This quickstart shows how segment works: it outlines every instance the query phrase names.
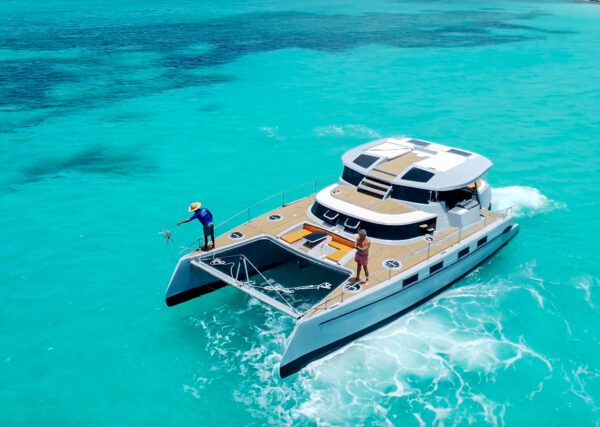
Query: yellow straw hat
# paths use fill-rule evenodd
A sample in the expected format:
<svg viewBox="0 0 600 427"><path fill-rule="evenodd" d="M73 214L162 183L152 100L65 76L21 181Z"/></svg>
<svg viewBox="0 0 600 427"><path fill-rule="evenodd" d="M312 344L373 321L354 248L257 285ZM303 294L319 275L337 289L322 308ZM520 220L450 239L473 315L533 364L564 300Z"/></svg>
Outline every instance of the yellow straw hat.
<svg viewBox="0 0 600 427"><path fill-rule="evenodd" d="M200 209L201 207L201 203L199 202L194 202L190 204L189 208L189 212L194 212Z"/></svg>

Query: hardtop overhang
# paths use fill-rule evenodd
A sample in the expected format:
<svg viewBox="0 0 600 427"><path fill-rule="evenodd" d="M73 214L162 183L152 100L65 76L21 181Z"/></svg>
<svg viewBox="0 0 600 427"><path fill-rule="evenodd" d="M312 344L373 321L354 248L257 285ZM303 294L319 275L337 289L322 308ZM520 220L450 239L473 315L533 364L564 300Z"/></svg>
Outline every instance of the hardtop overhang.
<svg viewBox="0 0 600 427"><path fill-rule="evenodd" d="M422 140L407 138L387 138L373 141L362 145L348 151L342 156L342 161L345 166L363 175L392 184L434 191L448 191L462 188L480 179L494 164L485 157L473 152ZM425 181L410 179L409 174L413 168L415 173L430 177Z"/></svg>

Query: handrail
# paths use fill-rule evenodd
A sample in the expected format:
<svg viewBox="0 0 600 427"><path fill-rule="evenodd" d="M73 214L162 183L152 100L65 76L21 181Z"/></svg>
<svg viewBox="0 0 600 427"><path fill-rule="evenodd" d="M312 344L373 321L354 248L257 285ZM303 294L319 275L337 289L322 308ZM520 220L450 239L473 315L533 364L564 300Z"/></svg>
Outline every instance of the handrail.
<svg viewBox="0 0 600 427"><path fill-rule="evenodd" d="M218 229L231 222L236 218L243 214L247 214L247 220L241 224L246 224L254 220L251 216L251 209L252 209L278 196L282 196L282 203L277 207L282 207L302 199L316 195L318 189L319 183L334 178L338 178L339 174L334 174L322 177L299 184L273 194L239 211L233 215L227 218L223 221L215 225L215 230ZM286 194L293 190L309 185L307 184L314 184L314 192L312 192L307 195L286 204ZM196 243L201 244L202 236L185 246L180 246L179 254L193 249L193 248Z"/></svg>
<svg viewBox="0 0 600 427"><path fill-rule="evenodd" d="M219 228L226 224L230 223L234 219L245 213L247 214L247 219L246 223L252 221L251 214L252 209L262 204L279 196L283 199L279 207L285 206L296 201L316 194L318 190L318 183L329 180L333 177L337 178L339 175L335 174L315 179L293 186L281 191L274 193L267 197L243 209L216 225L215 229ZM296 199L291 202L286 203L286 194L293 190L309 185L310 184L314 184L314 191L298 199Z"/></svg>
<svg viewBox="0 0 600 427"><path fill-rule="evenodd" d="M433 242L429 242L427 246L412 253L404 257L399 260L402 266L406 264L410 260L427 251L428 254L426 260L430 259L431 248L436 247L450 239L455 237L458 233L458 240L456 244L460 243L462 240L462 228L459 229L440 240L437 240ZM341 296L341 302L343 302L346 291L342 289L342 293L339 295L329 297L312 307L310 311L324 310L328 310L328 302L333 299ZM491 213L501 215L504 219L512 217L513 207L511 206L500 211ZM391 279L392 268L380 268L370 274L371 277L383 271L389 271L389 276L388 280ZM486 215L484 222L484 228L488 223L488 216Z"/></svg>

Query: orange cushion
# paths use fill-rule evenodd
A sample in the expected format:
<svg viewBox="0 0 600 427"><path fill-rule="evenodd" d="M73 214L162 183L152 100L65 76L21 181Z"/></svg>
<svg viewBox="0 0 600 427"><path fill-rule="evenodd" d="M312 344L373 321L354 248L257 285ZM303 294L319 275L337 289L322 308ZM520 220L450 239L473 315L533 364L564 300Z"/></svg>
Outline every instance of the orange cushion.
<svg viewBox="0 0 600 427"><path fill-rule="evenodd" d="M330 260L335 262L339 262L347 253L351 251L351 248L345 247L345 249L341 249L326 256L326 258Z"/></svg>
<svg viewBox="0 0 600 427"><path fill-rule="evenodd" d="M297 231L289 233L283 236L281 236L281 239L290 244L296 242L306 236L312 233L311 232L311 231L303 229Z"/></svg>

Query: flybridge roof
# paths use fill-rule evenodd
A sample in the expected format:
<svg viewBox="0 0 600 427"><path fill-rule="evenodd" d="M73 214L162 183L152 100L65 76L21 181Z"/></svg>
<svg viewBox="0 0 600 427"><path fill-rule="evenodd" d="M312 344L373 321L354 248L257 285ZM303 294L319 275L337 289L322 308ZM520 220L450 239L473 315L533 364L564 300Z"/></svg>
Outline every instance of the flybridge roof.
<svg viewBox="0 0 600 427"><path fill-rule="evenodd" d="M345 166L370 177L394 184L417 188L440 191L449 190L463 187L475 181L491 168L493 164L489 159L472 152L422 140L407 138L387 138L373 141L350 150L343 155L342 160Z"/></svg>

